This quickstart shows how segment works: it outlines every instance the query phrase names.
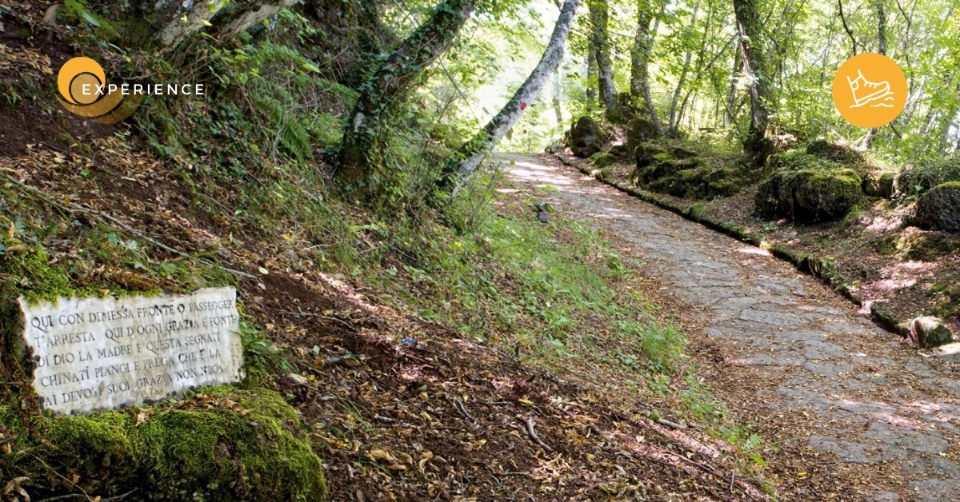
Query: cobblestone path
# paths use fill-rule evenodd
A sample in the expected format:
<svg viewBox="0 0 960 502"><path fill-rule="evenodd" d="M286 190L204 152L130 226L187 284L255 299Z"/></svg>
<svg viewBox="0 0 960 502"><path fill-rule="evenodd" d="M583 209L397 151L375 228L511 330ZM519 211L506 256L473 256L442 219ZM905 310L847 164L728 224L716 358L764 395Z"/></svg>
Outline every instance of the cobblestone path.
<svg viewBox="0 0 960 502"><path fill-rule="evenodd" d="M559 210L558 217L571 216L612 233L647 264L647 270L662 280L662 287L691 307L677 314L684 325L696 325L706 334L705 341L721 348L726 372L748 372L752 377L743 387L768 420L802 417L807 425L792 437L773 438L817 453L826 460L876 482L874 489L866 482L862 500L883 501L911 500L934 501L960 500L960 466L957 462L960 433L960 382L945 375L914 350L899 343L899 338L875 326L846 301L825 290L820 283L761 251L606 186L546 156L500 155L511 180L530 186L551 186L557 190L540 190L541 196ZM736 412L739 404L718 392Z"/></svg>

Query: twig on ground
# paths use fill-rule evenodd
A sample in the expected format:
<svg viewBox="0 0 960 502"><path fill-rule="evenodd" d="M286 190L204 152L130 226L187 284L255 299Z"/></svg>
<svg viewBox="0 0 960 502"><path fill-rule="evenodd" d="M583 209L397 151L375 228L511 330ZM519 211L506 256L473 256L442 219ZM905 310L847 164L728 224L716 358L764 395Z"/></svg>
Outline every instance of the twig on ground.
<svg viewBox="0 0 960 502"><path fill-rule="evenodd" d="M536 434L534 430L534 421L532 417L528 417L526 423L526 427L529 437L538 445L548 452L552 452L553 450L550 446L543 442Z"/></svg>
<svg viewBox="0 0 960 502"><path fill-rule="evenodd" d="M322 365L326 366L334 364L342 363L348 360L355 359L357 357L353 354L345 354L343 355L330 357L323 360Z"/></svg>
<svg viewBox="0 0 960 502"><path fill-rule="evenodd" d="M456 406L462 415L466 418L471 421L477 420L466 410L465 406L461 400L457 399L455 402Z"/></svg>
<svg viewBox="0 0 960 502"><path fill-rule="evenodd" d="M688 428L684 425L661 418L656 420L656 423L666 426L672 429L684 429Z"/></svg>
<svg viewBox="0 0 960 502"><path fill-rule="evenodd" d="M353 326L346 322L341 319L334 317L320 314L304 312L300 312L286 311L287 314L301 316L316 317L336 322L349 330L353 332L358 331Z"/></svg>

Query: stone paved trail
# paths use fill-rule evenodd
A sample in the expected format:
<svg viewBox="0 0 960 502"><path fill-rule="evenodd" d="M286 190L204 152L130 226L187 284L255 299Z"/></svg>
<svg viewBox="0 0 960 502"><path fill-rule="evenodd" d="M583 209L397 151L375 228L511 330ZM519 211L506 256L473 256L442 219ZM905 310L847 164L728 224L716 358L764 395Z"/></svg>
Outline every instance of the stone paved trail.
<svg viewBox="0 0 960 502"><path fill-rule="evenodd" d="M559 209L559 218L566 214L604 229L626 242L671 292L692 307L678 314L682 323L702 326L710 342L723 349L728 372L754 372L744 387L759 404L764 421L801 417L808 426L791 438L767 438L803 444L850 471L878 487L863 490L864 501L920 500L925 501L960 500L960 466L955 461L960 443L960 382L941 373L914 350L898 342L899 338L878 328L844 300L826 291L820 283L761 251L608 187L549 157L502 154L499 159L516 163L506 168L508 176L516 182L537 187L548 185L558 190L542 190L539 195ZM720 393L736 412L739 405Z"/></svg>

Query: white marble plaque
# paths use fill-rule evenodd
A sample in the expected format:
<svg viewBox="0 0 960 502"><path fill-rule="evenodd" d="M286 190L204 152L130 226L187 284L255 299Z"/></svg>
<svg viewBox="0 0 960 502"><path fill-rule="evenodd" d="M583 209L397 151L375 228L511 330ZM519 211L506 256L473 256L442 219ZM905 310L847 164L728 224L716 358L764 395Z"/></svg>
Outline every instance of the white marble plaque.
<svg viewBox="0 0 960 502"><path fill-rule="evenodd" d="M83 413L160 399L195 386L234 382L242 377L242 352L235 288L204 288L188 295L135 296L119 298L61 298L54 302L28 303L22 298L18 299L26 322L23 337L32 350L35 362L34 386L45 408L63 413Z"/></svg>

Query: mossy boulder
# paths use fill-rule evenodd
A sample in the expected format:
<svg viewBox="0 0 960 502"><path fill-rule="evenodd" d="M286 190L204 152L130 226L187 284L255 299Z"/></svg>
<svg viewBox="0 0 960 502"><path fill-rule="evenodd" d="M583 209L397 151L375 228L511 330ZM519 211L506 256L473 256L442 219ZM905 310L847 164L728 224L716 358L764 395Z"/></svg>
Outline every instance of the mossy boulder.
<svg viewBox="0 0 960 502"><path fill-rule="evenodd" d="M607 152L602 152L594 155L590 158L590 162L592 163L594 167L601 169L609 166L613 164L617 160L617 156L611 153Z"/></svg>
<svg viewBox="0 0 960 502"><path fill-rule="evenodd" d="M136 500L189 500L222 501L248 500L315 501L327 499L327 488L321 462L306 439L296 411L275 392L264 389L244 391L225 386L209 390L168 408L135 408L129 412L111 411L86 416L37 418L36 433L46 446L40 449L18 444L34 454L12 454L15 471L39 473L47 472L42 463L57 466L57 471L88 493L113 498L131 492ZM77 488L63 484L63 478L51 475L46 482L35 481L31 495L39 498L56 497L75 492Z"/></svg>
<svg viewBox="0 0 960 502"><path fill-rule="evenodd" d="M948 278L941 278L941 282L932 286L929 292L929 296L934 300L934 306L930 311L935 315L945 319L955 318L960 319L960 283L956 282L947 282ZM954 278L955 281L959 278Z"/></svg>
<svg viewBox="0 0 960 502"><path fill-rule="evenodd" d="M938 186L921 196L916 205L916 213L909 223L921 228L933 230L940 230L952 233L960 233L960 182L949 182Z"/></svg>
<svg viewBox="0 0 960 502"><path fill-rule="evenodd" d="M817 167L794 170L782 167L760 184L755 199L755 211L758 216L765 218L787 217L799 222L830 221L840 219L863 200L860 177L854 170L842 168L831 161L821 161Z"/></svg>
<svg viewBox="0 0 960 502"><path fill-rule="evenodd" d="M626 131L626 146L628 154L632 154L637 153L637 147L646 142L657 138L659 134L654 123L648 119L640 117L635 117L628 123Z"/></svg>
<svg viewBox="0 0 960 502"><path fill-rule="evenodd" d="M629 93L624 92L617 95L617 105L615 109L607 113L606 117L611 123L618 124L628 124L630 120L643 114L644 112L637 105L634 99Z"/></svg>
<svg viewBox="0 0 960 502"><path fill-rule="evenodd" d="M960 159L953 158L941 160L925 162L914 165L907 165L895 176L894 189L897 195L904 198L914 196L919 196L942 184L950 182L960 182Z"/></svg>
<svg viewBox="0 0 960 502"><path fill-rule="evenodd" d="M640 169L669 158L667 150L656 143L648 142L644 142L637 145L634 150L637 168Z"/></svg>
<svg viewBox="0 0 960 502"><path fill-rule="evenodd" d="M876 172L870 173L863 177L862 188L864 194L870 197L877 197L887 199L891 198L894 193L894 183L896 174L891 172Z"/></svg>
<svg viewBox="0 0 960 502"><path fill-rule="evenodd" d="M587 116L583 116L576 121L569 132L568 141L568 145L575 156L582 158L588 158L601 151L606 140L607 135L600 123L591 117Z"/></svg>
<svg viewBox="0 0 960 502"><path fill-rule="evenodd" d="M864 157L860 152L850 146L837 144L824 140L817 140L808 144L805 150L807 154L812 155L820 159L827 160L837 163L847 165L860 164L864 163Z"/></svg>
<svg viewBox="0 0 960 502"><path fill-rule="evenodd" d="M708 165L697 151L683 145L669 144L663 145L650 142L642 142L636 149L637 164L630 177L631 183L658 192L694 200L729 196L738 192L750 182L750 175L745 169Z"/></svg>
<svg viewBox="0 0 960 502"><path fill-rule="evenodd" d="M912 329L920 346L926 348L931 348L946 344L954 341L952 333L948 328L943 325L942 321L938 318L930 316L917 317L912 322Z"/></svg>

